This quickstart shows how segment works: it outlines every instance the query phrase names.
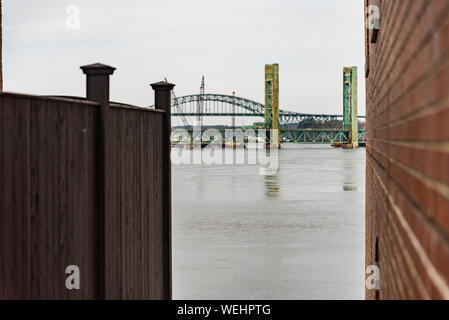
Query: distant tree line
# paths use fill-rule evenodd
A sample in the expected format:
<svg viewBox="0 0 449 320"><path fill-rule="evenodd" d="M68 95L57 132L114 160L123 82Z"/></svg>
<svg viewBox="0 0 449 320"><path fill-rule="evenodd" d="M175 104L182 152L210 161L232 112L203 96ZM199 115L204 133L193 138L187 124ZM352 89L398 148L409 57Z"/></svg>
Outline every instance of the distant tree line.
<svg viewBox="0 0 449 320"><path fill-rule="evenodd" d="M305 119L300 122L296 124L291 124L283 127L286 128L311 129L339 129L343 127L343 121L341 120L336 120L320 121L313 119ZM366 125L365 121L359 120L358 122L359 130L365 130L366 126Z"/></svg>
<svg viewBox="0 0 449 320"><path fill-rule="evenodd" d="M297 129L340 129L344 126L342 120L319 121L312 119L306 119L296 124L290 124L282 127L282 128ZM202 128L204 130L212 128L221 130L226 129L230 129L232 126L224 125L203 125ZM365 130L367 124L362 120L358 120L359 130ZM172 128L183 128L183 126L175 126ZM193 128L190 125L189 128Z"/></svg>

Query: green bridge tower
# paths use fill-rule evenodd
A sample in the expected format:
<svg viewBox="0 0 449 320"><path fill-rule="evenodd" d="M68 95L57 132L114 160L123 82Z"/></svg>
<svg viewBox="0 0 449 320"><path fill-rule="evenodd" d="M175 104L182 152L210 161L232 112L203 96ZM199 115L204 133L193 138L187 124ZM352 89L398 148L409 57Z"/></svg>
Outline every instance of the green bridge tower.
<svg viewBox="0 0 449 320"><path fill-rule="evenodd" d="M357 79L357 67L345 67L343 73L344 86L343 93L343 129L349 131L349 140L345 147L350 148L358 148L359 143L358 140L358 110L357 112L358 104Z"/></svg>
<svg viewBox="0 0 449 320"><path fill-rule="evenodd" d="M276 148L280 148L280 134L279 127L280 129L279 114L279 64L271 64L269 65L265 65L265 128L274 130L275 137L270 137L272 143L272 147Z"/></svg>

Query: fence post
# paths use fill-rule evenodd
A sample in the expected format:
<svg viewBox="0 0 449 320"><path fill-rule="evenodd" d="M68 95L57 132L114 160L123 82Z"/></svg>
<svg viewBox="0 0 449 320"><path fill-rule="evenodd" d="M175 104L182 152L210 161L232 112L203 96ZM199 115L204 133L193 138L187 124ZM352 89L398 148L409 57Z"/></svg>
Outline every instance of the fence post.
<svg viewBox="0 0 449 320"><path fill-rule="evenodd" d="M107 122L107 116L109 107L110 91L110 77L116 69L106 65L97 63L80 67L86 76L86 94L87 100L93 101L99 103L100 107L100 113L98 129L98 184L98 215L97 219L98 227L98 267L97 271L98 283L98 299L106 299L106 209L106 180L105 157L106 152Z"/></svg>
<svg viewBox="0 0 449 320"><path fill-rule="evenodd" d="M155 109L165 110L165 118L163 140L164 150L163 150L164 190L164 241L164 263L165 267L164 282L164 298L172 300L172 269L171 256L172 252L171 243L171 160L170 155L171 147L171 143L170 139L171 135L171 92L175 85L167 82L159 82L151 84L152 87L155 92Z"/></svg>
<svg viewBox="0 0 449 320"><path fill-rule="evenodd" d="M116 68L102 64L97 63L80 67L84 73L87 77L86 90L86 94L87 100L94 101L101 105L102 113L107 111L108 106L109 108L109 91L110 75L112 75L116 69Z"/></svg>

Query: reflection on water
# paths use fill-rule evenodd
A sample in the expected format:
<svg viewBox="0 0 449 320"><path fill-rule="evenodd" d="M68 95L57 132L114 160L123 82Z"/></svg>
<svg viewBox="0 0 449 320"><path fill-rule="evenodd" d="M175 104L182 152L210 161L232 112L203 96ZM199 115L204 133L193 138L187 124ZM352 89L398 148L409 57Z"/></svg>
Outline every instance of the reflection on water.
<svg viewBox="0 0 449 320"><path fill-rule="evenodd" d="M360 174L357 170L356 165L355 165L351 163L346 163L343 167L344 178L343 185L343 190L348 192L357 191L357 185L358 177L353 175L356 174L356 175Z"/></svg>
<svg viewBox="0 0 449 320"><path fill-rule="evenodd" d="M175 299L364 299L364 199L365 149L353 150L335 149L325 146L284 145L279 154L279 169L272 172L267 168L261 170L262 165L173 165L173 294Z"/></svg>
<svg viewBox="0 0 449 320"><path fill-rule="evenodd" d="M275 198L279 197L279 193L280 189L279 184L279 178L277 174L273 175L266 175L264 176L265 180L265 195L268 197Z"/></svg>
<svg viewBox="0 0 449 320"><path fill-rule="evenodd" d="M344 185L343 188L344 191L357 191L357 187L349 185Z"/></svg>

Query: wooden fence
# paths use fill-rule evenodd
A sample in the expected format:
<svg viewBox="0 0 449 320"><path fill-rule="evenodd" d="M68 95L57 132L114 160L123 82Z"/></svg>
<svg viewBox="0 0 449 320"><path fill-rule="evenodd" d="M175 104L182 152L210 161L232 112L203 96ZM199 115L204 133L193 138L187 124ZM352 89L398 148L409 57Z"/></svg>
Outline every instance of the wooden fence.
<svg viewBox="0 0 449 320"><path fill-rule="evenodd" d="M170 112L170 91L174 86L163 82L152 86L156 92L156 111L119 104L109 103L109 77L115 69L98 64L82 67L87 76L87 99L40 97L6 93L0 95L0 299L171 299L170 217L171 213L169 140ZM66 286L66 268L70 265L78 266L80 273L80 288L69 290Z"/></svg>

